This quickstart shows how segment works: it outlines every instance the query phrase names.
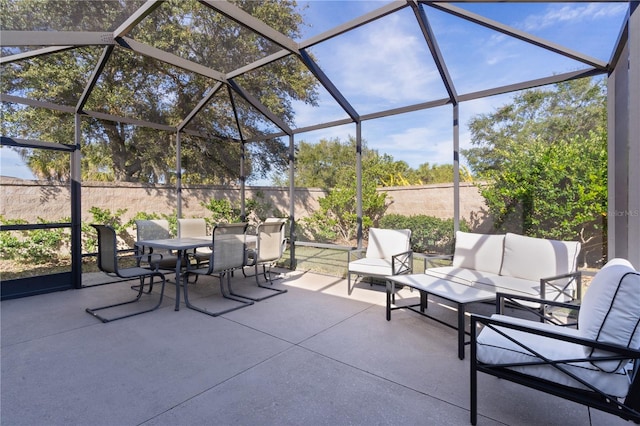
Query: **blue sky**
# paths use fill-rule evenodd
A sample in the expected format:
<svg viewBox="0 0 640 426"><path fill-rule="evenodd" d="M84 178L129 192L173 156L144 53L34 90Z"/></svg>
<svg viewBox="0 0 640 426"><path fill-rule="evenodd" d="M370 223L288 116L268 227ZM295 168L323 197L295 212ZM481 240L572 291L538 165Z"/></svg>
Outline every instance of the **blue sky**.
<svg viewBox="0 0 640 426"><path fill-rule="evenodd" d="M365 114L445 97L446 93L438 75L423 37L417 26L411 8L406 8L349 34L340 36L312 49L319 64L359 113ZM519 40L448 15L426 6L426 13L458 94L462 94L584 68L584 64L565 58ZM457 6L587 55L608 62L626 12L627 4L583 3L548 4L532 3L506 4L466 3ZM364 122L362 126L363 137L370 147L386 153L415 167L423 163L436 164L452 164L452 107L439 108ZM317 34L384 5L382 1L308 1L303 13L312 25L303 38ZM510 102L512 95L504 95L460 104L460 136L462 149L471 146L467 125L470 119L480 113L491 113L495 108ZM333 100L323 92L318 110L298 105L297 124L302 126L344 117L334 106ZM345 138L355 134L355 125L351 125L295 136L309 142L330 137Z"/></svg>
<svg viewBox="0 0 640 426"><path fill-rule="evenodd" d="M361 115L442 98L446 93L410 7L355 30L315 46L311 50L321 68ZM583 68L584 65L507 36L448 15L426 6L426 13L458 93L462 94ZM512 4L462 3L457 6L587 55L608 62L628 5L624 3L522 3ZM414 168L424 163L445 164L452 162L452 110L449 106L363 122L362 134L369 147L406 162ZM333 1L298 1L306 22L301 41L383 6L389 2L367 0ZM347 117L330 96L322 88L317 109L295 102L297 128ZM501 105L509 103L512 95L502 95L460 104L460 132L461 148L470 147L467 122L479 113L489 113ZM339 138L343 140L355 135L355 124L296 135L296 141L316 142L324 138ZM14 152L2 147L0 167L3 175L31 178L30 174Z"/></svg>

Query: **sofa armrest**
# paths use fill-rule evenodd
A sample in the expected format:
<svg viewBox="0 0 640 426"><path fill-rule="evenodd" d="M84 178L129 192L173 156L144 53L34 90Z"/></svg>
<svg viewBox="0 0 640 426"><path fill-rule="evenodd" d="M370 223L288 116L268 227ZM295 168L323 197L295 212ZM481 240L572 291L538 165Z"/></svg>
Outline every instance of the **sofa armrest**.
<svg viewBox="0 0 640 426"><path fill-rule="evenodd" d="M540 306L562 308L574 311L577 319L577 314L580 309L580 304L576 303L570 303L550 300L534 297L518 295L508 293L496 292L496 313L504 315L505 313L505 304L507 303L516 306L520 309L525 310L534 315L542 322L546 322L562 326L570 326L577 325L574 323L568 323L564 324L557 321L555 317L547 316L545 314L547 309L536 309L529 306L531 304L539 304ZM530 302L526 305L518 302Z"/></svg>
<svg viewBox="0 0 640 426"><path fill-rule="evenodd" d="M541 299L546 299L547 291L547 287L555 290L558 292L558 296L563 295L567 296L571 300L582 300L582 275L581 271L573 272L540 279L540 293ZM575 282L576 286L574 295L570 285ZM563 280L562 283L553 283L559 280Z"/></svg>
<svg viewBox="0 0 640 426"><path fill-rule="evenodd" d="M410 250L405 252L397 254L392 256L392 275L397 275L411 273L413 269L413 252L414 251Z"/></svg>

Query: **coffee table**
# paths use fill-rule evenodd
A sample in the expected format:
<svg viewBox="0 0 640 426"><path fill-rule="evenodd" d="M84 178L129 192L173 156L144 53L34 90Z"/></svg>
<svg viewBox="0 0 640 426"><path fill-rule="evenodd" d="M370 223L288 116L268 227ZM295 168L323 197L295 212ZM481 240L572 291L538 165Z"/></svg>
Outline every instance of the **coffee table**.
<svg viewBox="0 0 640 426"><path fill-rule="evenodd" d="M401 309L408 309L427 317L447 326L458 330L458 359L464 359L465 353L464 345L470 342L465 342L465 334L469 334L465 331L465 311L468 304L480 302L495 301L496 296L495 291L487 288L479 288L424 274L409 274L401 275L387 276L386 290L387 294L386 303L386 318L390 322L392 310ZM457 327L425 313L427 306L427 299L428 293L457 304L458 323ZM395 291L396 285L408 286L419 291L420 295L420 304L406 305L391 307L392 303L395 304Z"/></svg>

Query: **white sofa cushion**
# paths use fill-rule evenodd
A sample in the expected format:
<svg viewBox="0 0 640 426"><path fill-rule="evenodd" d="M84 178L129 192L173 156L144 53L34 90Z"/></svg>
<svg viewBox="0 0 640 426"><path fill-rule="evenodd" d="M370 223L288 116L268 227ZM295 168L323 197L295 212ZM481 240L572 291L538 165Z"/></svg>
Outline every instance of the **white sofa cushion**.
<svg viewBox="0 0 640 426"><path fill-rule="evenodd" d="M540 293L540 285L539 281L534 281L508 276L487 276L480 279L476 284L490 285L493 286L495 291L499 292L530 296L539 297Z"/></svg>
<svg viewBox="0 0 640 426"><path fill-rule="evenodd" d="M455 267L487 272L494 274L500 274L503 257L504 235L499 235L479 234L457 231L456 235L454 256L452 265Z"/></svg>
<svg viewBox="0 0 640 426"><path fill-rule="evenodd" d="M467 269L451 266L445 266L443 267L429 268L424 271L425 274L438 278L444 279L458 283L472 286L479 281L486 280L491 281L491 279L499 277L498 275L471 269Z"/></svg>
<svg viewBox="0 0 640 426"><path fill-rule="evenodd" d="M584 295L578 319L578 327L583 337L601 342L615 344L634 349L640 348L640 273L634 270L628 261L613 259L600 270L593 279ZM611 361L609 362L596 362L597 366L607 371L616 371L622 362ZM599 351L593 351L593 355L603 355L607 352ZM590 348L585 348L589 356L592 352Z"/></svg>
<svg viewBox="0 0 640 426"><path fill-rule="evenodd" d="M562 241L528 237L507 232L504 242L504 256L500 275L509 276L538 282L541 278L547 278L576 271L577 258L581 247L580 242L570 241Z"/></svg>
<svg viewBox="0 0 640 426"><path fill-rule="evenodd" d="M477 348L476 357L480 362L490 364L532 362L538 359L532 352L536 352L551 360L572 359L579 359L585 356L583 346L560 340L552 339L524 332L498 327L503 332L518 341L525 343L532 351L528 351L495 331L485 327L477 337ZM619 397L626 397L629 387L629 381L625 371L621 368L613 373L604 372L588 362L560 364L565 369L585 381L595 386L607 394ZM510 367L516 371L563 385L587 390L585 386L550 365L538 365L528 366ZM538 329L546 330L570 336L580 337L579 330L499 315L492 315L493 318Z"/></svg>
<svg viewBox="0 0 640 426"><path fill-rule="evenodd" d="M410 250L410 245L411 229L390 229L370 228L368 244L365 257L370 258L385 259L390 262L393 256Z"/></svg>

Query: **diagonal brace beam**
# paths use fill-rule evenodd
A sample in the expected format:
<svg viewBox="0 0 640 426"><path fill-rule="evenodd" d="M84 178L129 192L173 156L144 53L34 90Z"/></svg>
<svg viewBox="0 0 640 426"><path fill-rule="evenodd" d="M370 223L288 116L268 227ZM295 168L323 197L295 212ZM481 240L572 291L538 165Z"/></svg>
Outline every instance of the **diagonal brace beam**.
<svg viewBox="0 0 640 426"><path fill-rule="evenodd" d="M358 122L360 118L358 113L333 83L326 75L305 50L300 51L302 61L320 82L336 101L347 113L353 121Z"/></svg>
<svg viewBox="0 0 640 426"><path fill-rule="evenodd" d="M182 58L178 56L140 42L139 42L127 37L116 38L117 41L122 47L127 48L143 55L175 66L188 71L205 76L218 81L225 81L225 74L194 62Z"/></svg>
<svg viewBox="0 0 640 426"><path fill-rule="evenodd" d="M276 125L283 131L289 135L293 134L292 129L282 120L278 117L263 104L255 97L239 85L233 80L229 80L228 84L229 84L232 89L248 102L262 114L266 117Z"/></svg>
<svg viewBox="0 0 640 426"><path fill-rule="evenodd" d="M290 52L297 53L299 49L298 43L285 35L277 31L262 21L256 18L229 2L221 0L198 0L204 5L217 11L243 26L256 33L277 44Z"/></svg>

